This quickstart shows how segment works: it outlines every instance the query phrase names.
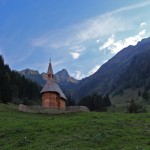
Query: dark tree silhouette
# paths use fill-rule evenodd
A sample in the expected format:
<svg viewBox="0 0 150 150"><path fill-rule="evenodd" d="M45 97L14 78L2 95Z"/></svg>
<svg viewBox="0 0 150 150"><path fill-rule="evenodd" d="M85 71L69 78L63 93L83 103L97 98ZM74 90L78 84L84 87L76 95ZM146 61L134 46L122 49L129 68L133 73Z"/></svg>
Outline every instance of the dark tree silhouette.
<svg viewBox="0 0 150 150"><path fill-rule="evenodd" d="M102 96L95 93L89 96L84 97L80 100L79 105L86 106L92 111L106 111L106 108L110 106L111 106L111 104L108 94L106 96L102 97Z"/></svg>
<svg viewBox="0 0 150 150"><path fill-rule="evenodd" d="M26 97L29 100L35 101L40 98L40 92L41 88L37 83L27 79L25 79L25 77L20 75L20 74L14 71L11 71L8 65L5 64L2 55L0 55L0 101L4 103L12 102L15 99L19 99L23 101Z"/></svg>

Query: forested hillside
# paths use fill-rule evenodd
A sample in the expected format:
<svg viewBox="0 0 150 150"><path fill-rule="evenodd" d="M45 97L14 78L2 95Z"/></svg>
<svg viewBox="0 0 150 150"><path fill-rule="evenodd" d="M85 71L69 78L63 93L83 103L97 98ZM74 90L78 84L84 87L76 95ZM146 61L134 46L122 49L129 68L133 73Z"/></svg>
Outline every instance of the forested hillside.
<svg viewBox="0 0 150 150"><path fill-rule="evenodd" d="M20 74L15 71L11 71L11 70L8 65L4 63L4 60L2 56L0 54L0 102L8 103L9 102L16 102L14 103L22 102L26 104L30 104L34 102L34 101L38 101L38 100L40 97L40 92L41 88L37 83L32 81L28 79L25 79L25 77L20 75Z"/></svg>
<svg viewBox="0 0 150 150"><path fill-rule="evenodd" d="M146 38L148 39L144 39L135 46L129 46L125 48L118 53L107 62L103 65L101 67L97 72L90 76L82 80L75 86L70 90L72 91L71 95L77 99L78 99L87 95L91 95L92 93L96 93L104 95L109 94L119 89L124 88L129 88L135 86L137 87L144 86L148 83L149 77L149 69L148 69L150 65L149 57L150 49L150 38ZM134 81L136 80L137 82Z"/></svg>
<svg viewBox="0 0 150 150"><path fill-rule="evenodd" d="M141 54L135 55L133 59L127 69L122 73L120 77L117 81L117 86L115 92L114 90L114 94L118 94L123 93L124 90L128 88L136 89L137 88L143 87L144 91L148 91L150 88L150 50L147 50L147 51Z"/></svg>

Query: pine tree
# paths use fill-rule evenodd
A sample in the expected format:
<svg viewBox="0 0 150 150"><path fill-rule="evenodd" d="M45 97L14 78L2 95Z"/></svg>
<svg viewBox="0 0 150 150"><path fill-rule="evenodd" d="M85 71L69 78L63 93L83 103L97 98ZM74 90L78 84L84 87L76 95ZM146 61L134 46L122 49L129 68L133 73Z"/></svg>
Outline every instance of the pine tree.
<svg viewBox="0 0 150 150"><path fill-rule="evenodd" d="M22 100L25 98L29 99L30 101L34 99L35 100L40 98L40 93L41 87L36 83L30 80L24 78L26 77L22 76L18 73L10 70L9 66L4 64L4 60L2 56L0 54L0 101L4 103L12 102L12 100L18 98Z"/></svg>
<svg viewBox="0 0 150 150"><path fill-rule="evenodd" d="M72 98L70 94L67 96L67 99L66 106L75 106L75 100L73 99Z"/></svg>
<svg viewBox="0 0 150 150"><path fill-rule="evenodd" d="M106 102L106 106L108 106L106 107L111 106L111 102L109 98L109 96L110 95L106 94L105 100Z"/></svg>
<svg viewBox="0 0 150 150"><path fill-rule="evenodd" d="M110 100L108 95L102 98L102 96L95 93L94 93L90 96L83 97L80 101L79 105L82 106L80 105L87 106L91 111L95 111L93 110L98 111L106 111L106 107L110 106L111 104Z"/></svg>
<svg viewBox="0 0 150 150"><path fill-rule="evenodd" d="M149 98L148 92L145 90L142 94L142 96L144 100L148 100Z"/></svg>

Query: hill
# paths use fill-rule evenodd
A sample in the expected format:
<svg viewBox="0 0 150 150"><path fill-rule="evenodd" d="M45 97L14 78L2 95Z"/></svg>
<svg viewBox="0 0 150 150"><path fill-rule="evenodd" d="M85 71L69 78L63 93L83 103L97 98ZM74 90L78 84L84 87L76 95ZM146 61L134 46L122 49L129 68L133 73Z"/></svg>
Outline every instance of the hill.
<svg viewBox="0 0 150 150"><path fill-rule="evenodd" d="M20 112L15 108L17 106L0 104L0 149L23 150L43 150L47 149L52 150L61 150L68 149L72 150L79 149L84 149L88 150L92 149L105 150L110 150L123 149L132 150L134 149L139 150L143 149L145 150L149 150L150 142L149 138L150 136L149 124L150 120L150 114L148 113L137 114L117 113L100 113L96 112L76 113L57 115L50 115L42 114L44 115L36 114L29 114Z"/></svg>

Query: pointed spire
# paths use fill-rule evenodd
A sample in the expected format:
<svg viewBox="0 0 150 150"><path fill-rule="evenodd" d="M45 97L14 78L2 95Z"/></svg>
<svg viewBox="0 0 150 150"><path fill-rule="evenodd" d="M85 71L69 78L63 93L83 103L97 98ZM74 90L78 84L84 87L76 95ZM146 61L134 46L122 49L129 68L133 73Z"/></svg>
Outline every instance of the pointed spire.
<svg viewBox="0 0 150 150"><path fill-rule="evenodd" d="M51 58L49 61L49 64L47 72L48 79L54 78L53 77L53 71L51 63Z"/></svg>
<svg viewBox="0 0 150 150"><path fill-rule="evenodd" d="M53 74L53 71L51 63L51 58L49 61L48 71L47 69L47 74Z"/></svg>

